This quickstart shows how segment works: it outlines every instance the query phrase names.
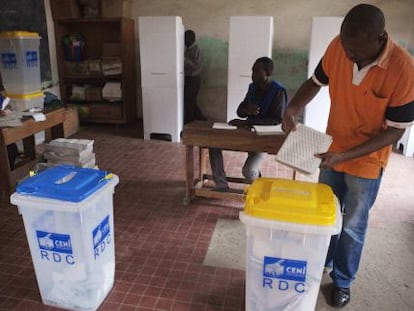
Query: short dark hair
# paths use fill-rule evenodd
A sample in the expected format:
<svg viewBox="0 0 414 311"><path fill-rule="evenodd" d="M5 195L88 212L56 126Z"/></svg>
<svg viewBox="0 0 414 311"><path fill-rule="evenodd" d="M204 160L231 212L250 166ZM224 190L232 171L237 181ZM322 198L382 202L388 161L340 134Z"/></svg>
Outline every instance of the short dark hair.
<svg viewBox="0 0 414 311"><path fill-rule="evenodd" d="M268 75L271 75L273 72L274 64L272 60L268 57L260 57L254 62L257 64L261 64Z"/></svg>
<svg viewBox="0 0 414 311"><path fill-rule="evenodd" d="M372 5L366 4L359 4L351 9L346 15L342 24L341 29L341 33L347 37L351 37L356 36L362 34L366 35L371 38L376 38L384 33L385 27L385 18L383 12L377 7Z"/></svg>
<svg viewBox="0 0 414 311"><path fill-rule="evenodd" d="M194 31L192 30L186 30L184 34L185 34L185 38L191 42L195 42L196 36Z"/></svg>

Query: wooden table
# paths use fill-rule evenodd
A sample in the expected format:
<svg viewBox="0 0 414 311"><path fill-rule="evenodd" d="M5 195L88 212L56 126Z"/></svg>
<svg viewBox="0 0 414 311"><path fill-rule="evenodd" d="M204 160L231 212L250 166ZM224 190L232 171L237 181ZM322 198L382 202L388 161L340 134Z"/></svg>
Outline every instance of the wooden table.
<svg viewBox="0 0 414 311"><path fill-rule="evenodd" d="M39 132L43 131L47 131L46 137L50 139L60 138L64 136L64 129L63 124L65 120L66 111L63 107L46 113L46 121L37 122L30 118L22 121L22 126L16 127L0 127L0 202L9 202L9 198L15 188L16 183L19 177L26 175L36 159L35 140L34 135ZM23 140L24 155L27 160L16 163L16 168L11 172L7 151L7 145Z"/></svg>
<svg viewBox="0 0 414 311"><path fill-rule="evenodd" d="M207 148L213 147L225 150L240 151L249 152L247 151L264 152L271 154L276 154L287 136L284 134L259 136L255 133L245 129L229 130L212 129L213 122L207 121L194 121L184 126L183 133L183 142L185 146L186 195L183 202L185 205L189 204L194 196L221 198L241 198L244 193L235 191L223 192L212 191L203 187L204 181L212 177L206 174L206 154ZM199 176L194 180L194 146L199 147ZM247 183L244 178L226 177L229 182L236 182Z"/></svg>

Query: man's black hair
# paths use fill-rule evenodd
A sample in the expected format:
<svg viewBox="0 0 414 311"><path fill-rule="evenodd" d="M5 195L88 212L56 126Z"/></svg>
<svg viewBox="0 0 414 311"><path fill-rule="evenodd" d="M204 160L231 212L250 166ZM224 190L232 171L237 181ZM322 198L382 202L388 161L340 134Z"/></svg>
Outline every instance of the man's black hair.
<svg viewBox="0 0 414 311"><path fill-rule="evenodd" d="M185 38L191 42L195 42L196 38L195 32L192 30L186 30L184 34L185 34Z"/></svg>
<svg viewBox="0 0 414 311"><path fill-rule="evenodd" d="M271 59L268 57L259 57L254 63L261 64L268 75L271 75L273 72L274 65L272 59Z"/></svg>
<svg viewBox="0 0 414 311"><path fill-rule="evenodd" d="M355 36L360 34L364 34L372 38L376 38L384 33L385 25L385 18L383 13L378 7L368 4L359 4L351 9L347 14L344 19L341 29L342 33L347 36Z"/></svg>

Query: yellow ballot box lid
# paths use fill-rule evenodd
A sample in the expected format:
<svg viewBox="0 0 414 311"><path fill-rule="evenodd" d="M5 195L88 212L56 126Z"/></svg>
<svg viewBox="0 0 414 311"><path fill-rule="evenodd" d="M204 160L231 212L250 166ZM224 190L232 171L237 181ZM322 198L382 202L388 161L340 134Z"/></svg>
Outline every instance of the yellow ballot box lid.
<svg viewBox="0 0 414 311"><path fill-rule="evenodd" d="M277 221L308 225L331 226L336 224L336 199L334 194L330 187L324 184L284 179L266 178L257 178L247 190L244 213L250 216Z"/></svg>
<svg viewBox="0 0 414 311"><path fill-rule="evenodd" d="M2 31L4 32L0 32L0 38L27 38L40 39L39 33L26 31Z"/></svg>
<svg viewBox="0 0 414 311"><path fill-rule="evenodd" d="M36 92L21 94L12 94L6 93L7 96L14 99L30 100L35 98L44 97L44 93L42 91L38 91Z"/></svg>

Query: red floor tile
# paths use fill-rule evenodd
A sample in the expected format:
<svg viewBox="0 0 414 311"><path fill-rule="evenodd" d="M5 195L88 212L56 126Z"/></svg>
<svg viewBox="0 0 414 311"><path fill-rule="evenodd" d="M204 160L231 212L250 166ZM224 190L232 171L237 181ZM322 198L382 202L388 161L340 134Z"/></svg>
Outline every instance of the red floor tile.
<svg viewBox="0 0 414 311"><path fill-rule="evenodd" d="M180 311L243 311L243 291L245 271L207 266L203 263L216 223L221 218L237 218L240 210L243 206L241 202L196 198L189 207L182 204L185 191L185 184L183 164L185 152L183 144L152 140L147 142L134 135L125 135L122 127L108 127L92 126L83 128L75 137L95 140L94 151L100 168L117 174L121 181L115 189L114 204L116 270L114 287L98 311L132 310L139 311L159 310ZM42 304L22 219L15 206L1 205L0 212L0 311L43 311L60 310ZM226 171L232 175L239 176L246 156L241 153L224 151ZM292 170L280 168L270 156L261 169L264 176L290 176ZM399 219L412 218L406 211L398 211L393 214L387 209L377 209L374 214L379 220L396 215Z"/></svg>
<svg viewBox="0 0 414 311"><path fill-rule="evenodd" d="M120 179L119 185L115 187L114 205L116 270L114 286L98 311L131 310L150 310L187 311L220 310L237 311L242 310L242 300L244 271L205 266L203 263L217 220L223 217L237 217L243 203L218 200L196 199L189 207L182 204L185 191L183 163L185 149L182 144L159 141L147 141L129 136L121 136L119 129L113 132L99 127L87 127L77 134L77 138L94 139L94 150L100 168L117 174ZM15 207L0 208L0 310L51 310L42 304L37 284L22 220ZM228 168L236 175L240 175L240 169L245 158L244 154L226 152ZM275 167L266 164L262 173L267 174Z"/></svg>
<svg viewBox="0 0 414 311"><path fill-rule="evenodd" d="M139 304L139 306L149 308L154 308L157 302L158 298L152 297L150 297L144 296L141 300Z"/></svg>
<svg viewBox="0 0 414 311"><path fill-rule="evenodd" d="M125 304L130 305L137 306L142 298L142 295L137 294L133 293L128 293L125 297L122 303Z"/></svg>

